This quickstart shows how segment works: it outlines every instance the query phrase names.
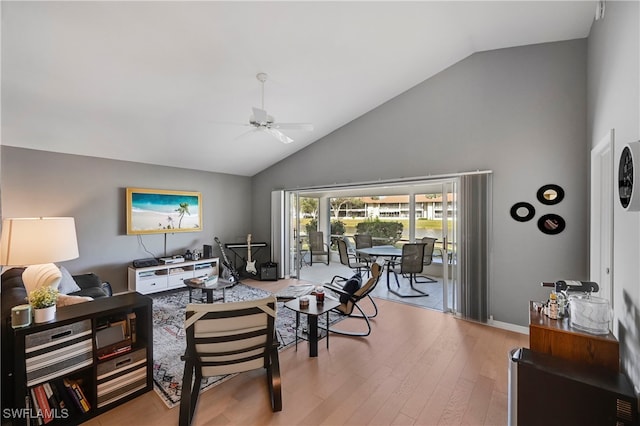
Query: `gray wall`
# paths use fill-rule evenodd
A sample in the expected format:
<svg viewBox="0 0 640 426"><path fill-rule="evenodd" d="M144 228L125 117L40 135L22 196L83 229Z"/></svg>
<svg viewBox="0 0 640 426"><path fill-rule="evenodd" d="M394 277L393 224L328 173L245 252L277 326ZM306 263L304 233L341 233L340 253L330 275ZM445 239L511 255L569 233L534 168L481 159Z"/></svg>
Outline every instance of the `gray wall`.
<svg viewBox="0 0 640 426"><path fill-rule="evenodd" d="M615 162L614 177L617 176L617 165L620 153L627 142L640 140L640 5L636 2L607 2L605 19L594 23L589 37L588 50L588 110L589 114L588 137L593 148L611 129L615 129ZM625 212L616 198L614 202L614 252L613 275L614 332L621 344L621 355L623 367L636 386L636 391L640 392L640 320L640 219L640 212Z"/></svg>
<svg viewBox="0 0 640 426"><path fill-rule="evenodd" d="M588 145L586 135L586 78L587 44L585 39L483 52L475 54L355 120L319 141L252 178L254 229L264 232L259 238L268 239L270 194L272 190L311 186L490 169L494 171L493 235L490 300L490 313L495 320L524 326L528 324L528 300L546 300L549 291L540 287L540 282L566 278L587 279L588 217L587 201ZM554 237L538 232L535 221L545 212L556 212L567 220L566 231ZM560 184L566 191L566 199L556 206L544 207L535 200L538 187L550 183ZM511 205L519 201L530 201L538 211L533 221L519 224L508 216Z"/></svg>
<svg viewBox="0 0 640 426"><path fill-rule="evenodd" d="M126 235L125 188L130 187L198 191L202 193L203 211L203 232L166 234L167 254L184 253L185 249L202 248L203 244L213 244L217 254L213 237L217 235L223 241L244 241L250 226L250 178L230 175L135 163L2 146L1 180L2 184L2 217L75 216L80 256L77 260L59 263L73 273L94 272L111 282L115 292L127 289L127 267L134 259L150 257L135 235ZM145 235L140 238L148 250L159 256L164 255L165 235Z"/></svg>

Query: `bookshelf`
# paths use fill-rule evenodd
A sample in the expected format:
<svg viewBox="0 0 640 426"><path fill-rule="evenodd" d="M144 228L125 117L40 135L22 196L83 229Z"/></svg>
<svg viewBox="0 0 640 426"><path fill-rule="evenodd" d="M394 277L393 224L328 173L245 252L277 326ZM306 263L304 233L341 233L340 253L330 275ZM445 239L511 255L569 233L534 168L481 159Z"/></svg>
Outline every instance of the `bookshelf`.
<svg viewBox="0 0 640 426"><path fill-rule="evenodd" d="M148 297L135 292L131 292L75 305L58 308L55 321L33 325L13 330L12 341L14 358L13 363L14 401L10 411L3 411L3 424L7 422L17 425L56 425L79 424L152 389L153 340L152 327L152 300ZM111 331L122 332L122 338L116 334Z"/></svg>

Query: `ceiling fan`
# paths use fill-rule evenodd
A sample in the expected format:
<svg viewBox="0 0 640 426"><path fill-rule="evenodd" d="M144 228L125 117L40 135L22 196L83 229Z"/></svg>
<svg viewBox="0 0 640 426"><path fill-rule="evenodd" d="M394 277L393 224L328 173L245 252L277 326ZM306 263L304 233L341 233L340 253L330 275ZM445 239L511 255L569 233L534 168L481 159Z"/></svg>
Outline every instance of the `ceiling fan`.
<svg viewBox="0 0 640 426"><path fill-rule="evenodd" d="M252 109L253 113L250 117L248 126L254 127L248 133L259 131L265 132L266 133L286 144L293 142L294 140L280 131L282 129L309 131L313 131L313 125L309 123L277 123L273 116L267 114L267 112L264 108L264 85L268 78L267 73L258 73L256 76L257 80L261 82L261 108L253 107ZM237 137L239 138L246 134L245 133Z"/></svg>

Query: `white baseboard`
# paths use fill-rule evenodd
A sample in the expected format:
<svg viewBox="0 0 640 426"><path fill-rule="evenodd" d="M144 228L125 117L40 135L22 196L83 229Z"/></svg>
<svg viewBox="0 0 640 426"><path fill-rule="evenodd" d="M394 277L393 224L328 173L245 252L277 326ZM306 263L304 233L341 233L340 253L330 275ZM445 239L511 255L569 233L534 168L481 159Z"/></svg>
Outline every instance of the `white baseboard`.
<svg viewBox="0 0 640 426"><path fill-rule="evenodd" d="M509 323L494 320L491 318L485 323L480 323L482 324L502 329L509 331L515 332L526 335L529 335L529 328ZM451 313L455 317L459 319L465 319L459 314Z"/></svg>
<svg viewBox="0 0 640 426"><path fill-rule="evenodd" d="M519 333L529 335L529 328L509 323L494 320L490 319L487 323L489 325L498 328Z"/></svg>

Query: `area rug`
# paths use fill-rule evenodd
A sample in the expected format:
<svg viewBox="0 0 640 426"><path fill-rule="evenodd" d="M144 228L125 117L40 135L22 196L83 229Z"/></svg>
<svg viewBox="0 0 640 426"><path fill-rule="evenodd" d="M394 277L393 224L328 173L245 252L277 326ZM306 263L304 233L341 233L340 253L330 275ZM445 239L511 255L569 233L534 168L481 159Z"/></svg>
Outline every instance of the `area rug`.
<svg viewBox="0 0 640 426"><path fill-rule="evenodd" d="M179 405L184 364L180 357L184 354L186 346L186 339L183 325L185 316L185 309L189 299L188 289L153 296L153 336L154 344L153 348L154 356L153 371L154 389L169 408ZM284 302L279 301L277 305L276 330L281 350L295 343L295 312L284 307ZM226 302L242 301L263 298L271 293L239 283L225 292L225 298ZM202 392L234 376L232 375L203 378ZM331 312L328 321L332 324L342 319L341 315ZM319 317L319 325L326 326L325 315ZM301 315L301 327L306 327L306 316ZM199 293L194 290L194 303L199 301ZM214 291L214 298L222 297L222 291Z"/></svg>

